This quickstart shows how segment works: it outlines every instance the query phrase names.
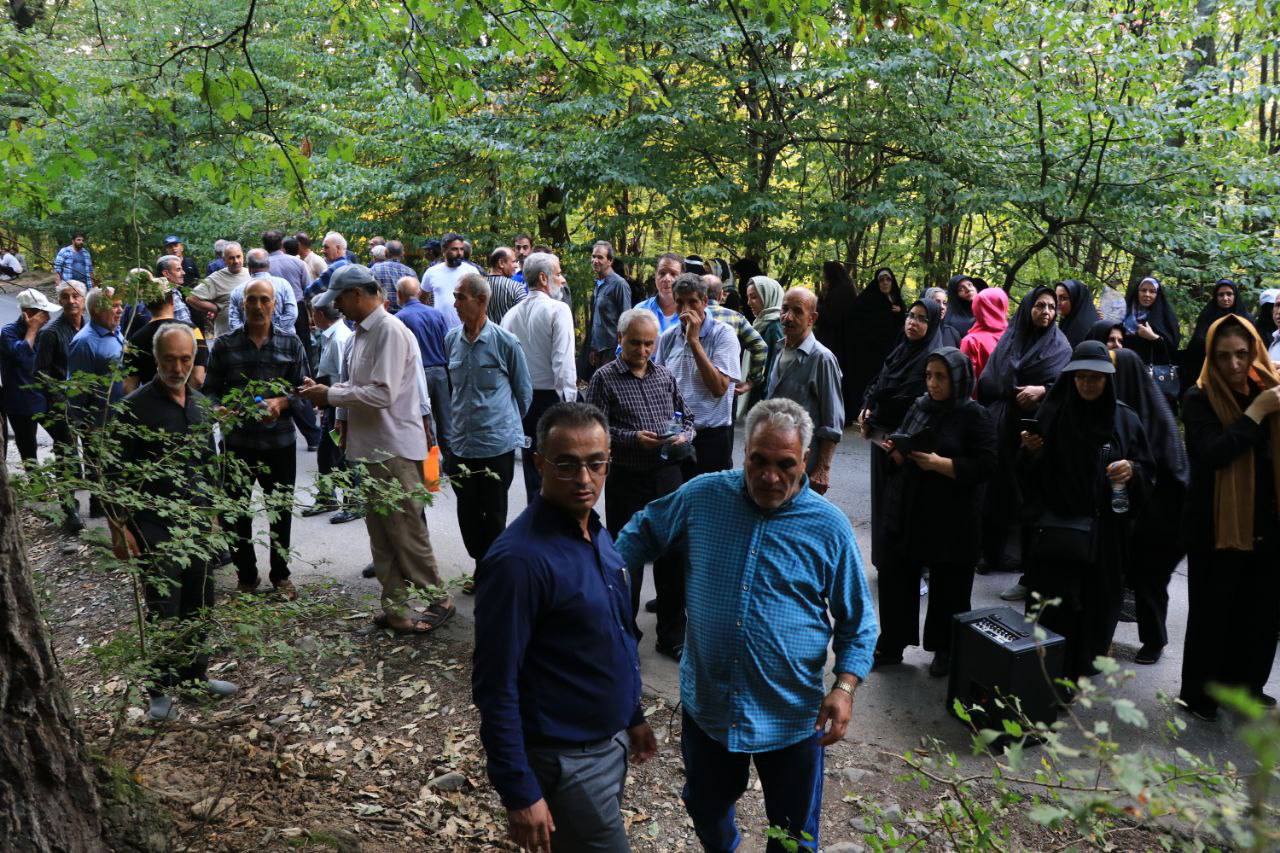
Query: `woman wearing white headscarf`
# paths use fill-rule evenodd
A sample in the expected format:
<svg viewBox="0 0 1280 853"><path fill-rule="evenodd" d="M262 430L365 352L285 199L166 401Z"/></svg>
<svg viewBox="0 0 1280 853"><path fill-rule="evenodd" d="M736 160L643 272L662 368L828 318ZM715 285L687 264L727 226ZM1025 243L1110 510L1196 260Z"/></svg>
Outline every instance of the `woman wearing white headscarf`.
<svg viewBox="0 0 1280 853"><path fill-rule="evenodd" d="M770 375L776 357L781 348L784 335L780 321L780 312L784 292L779 282L766 276L759 275L751 278L747 285L746 296L747 302L755 317L752 325L764 340L768 348L765 372L766 378ZM759 382L754 384L748 395L746 410L763 398L766 382Z"/></svg>

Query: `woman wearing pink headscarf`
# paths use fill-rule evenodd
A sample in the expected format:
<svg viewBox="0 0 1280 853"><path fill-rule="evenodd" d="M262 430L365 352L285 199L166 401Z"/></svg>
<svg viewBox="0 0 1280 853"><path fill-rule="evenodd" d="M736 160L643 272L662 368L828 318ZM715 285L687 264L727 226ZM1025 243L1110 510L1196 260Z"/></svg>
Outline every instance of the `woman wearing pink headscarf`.
<svg viewBox="0 0 1280 853"><path fill-rule="evenodd" d="M1008 325L1008 295L1002 288L993 287L977 292L972 301L972 309L974 322L961 342L959 348L972 362L974 371L975 383L985 367L990 356Z"/></svg>

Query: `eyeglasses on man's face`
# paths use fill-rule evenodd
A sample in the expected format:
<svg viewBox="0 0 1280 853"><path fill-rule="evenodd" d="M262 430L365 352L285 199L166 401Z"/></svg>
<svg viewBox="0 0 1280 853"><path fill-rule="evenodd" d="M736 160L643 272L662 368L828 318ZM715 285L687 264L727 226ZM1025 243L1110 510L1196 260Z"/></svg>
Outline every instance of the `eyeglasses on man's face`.
<svg viewBox="0 0 1280 853"><path fill-rule="evenodd" d="M555 468L554 475L557 479L568 481L576 479L580 469L584 468L593 476L603 476L607 474L610 466L610 459L605 459L572 460L566 459L556 460L549 463Z"/></svg>

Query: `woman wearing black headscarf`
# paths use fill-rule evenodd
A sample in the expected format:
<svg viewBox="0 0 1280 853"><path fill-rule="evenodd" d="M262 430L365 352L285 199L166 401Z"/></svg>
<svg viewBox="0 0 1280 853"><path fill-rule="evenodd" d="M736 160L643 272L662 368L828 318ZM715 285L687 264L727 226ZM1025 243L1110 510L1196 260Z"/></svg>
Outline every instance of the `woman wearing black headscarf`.
<svg viewBox="0 0 1280 853"><path fill-rule="evenodd" d="M999 469L986 489L983 537L983 552L988 572L999 570L1009 532L1020 527L1019 500L1014 468L1019 442L1019 419L1034 417L1040 404L1071 356L1071 347L1055 323L1057 302L1055 291L1039 285L1024 297L1012 321L991 355L978 381L976 399L990 410L996 430L1000 461ZM1008 600L1018 600L1016 585Z"/></svg>
<svg viewBox="0 0 1280 853"><path fill-rule="evenodd" d="M1173 572L1185 554L1185 544L1169 522L1182 516L1190 474L1186 450L1172 410L1139 356L1134 351L1122 349L1111 353L1116 368L1115 385L1118 400L1133 409L1143 425L1154 460L1154 482L1146 505L1135 515L1128 584L1134 590L1139 638L1142 645L1135 658L1138 664L1153 664L1158 661L1167 642L1168 584Z"/></svg>
<svg viewBox="0 0 1280 853"><path fill-rule="evenodd" d="M1099 320L1091 326L1087 339L1101 342L1110 350L1119 350L1125 348L1124 326L1122 322L1107 320Z"/></svg>
<svg viewBox="0 0 1280 853"><path fill-rule="evenodd" d="M941 324L941 307L931 300L916 300L905 313L902 339L885 360L882 369L866 390L863 405L859 408L862 434L871 441L871 504L872 560L878 571L897 577L897 552L887 528L888 517L886 499L889 480L898 474L901 458L892 459L883 444L887 436L897 431L910 407L925 391L925 363L930 352L937 348ZM896 660L886 645L887 654L884 663L901 662L901 648L896 649ZM882 661L878 651L876 661Z"/></svg>
<svg viewBox="0 0 1280 853"><path fill-rule="evenodd" d="M1136 413L1116 399L1113 365L1104 344L1088 340L1077 347L1041 411L1037 430L1022 432L1018 468L1028 507L1035 515L1026 568L1029 589L1040 594L1041 600L1060 599L1060 604L1043 607L1040 622L1066 639L1063 677L1072 681L1094 672L1093 658L1108 655L1121 607L1130 512L1117 513L1113 496L1117 486L1123 485L1130 505L1142 511L1151 477L1152 461L1146 434Z"/></svg>
<svg viewBox="0 0 1280 853"><path fill-rule="evenodd" d="M1055 291L1058 307L1059 327L1072 347L1088 338L1089 332L1093 325L1099 318L1092 293L1081 281L1068 279L1057 284Z"/></svg>
<svg viewBox="0 0 1280 853"><path fill-rule="evenodd" d="M1218 704L1206 691L1211 682L1244 687L1269 706L1276 702L1263 692L1275 660L1280 598L1280 423L1280 379L1252 325L1239 316L1226 316L1213 323L1206 335L1209 356L1195 385L1183 399L1183 415L1192 475L1183 526L1188 536L1188 614L1180 696L1193 714L1204 719L1216 718Z"/></svg>
<svg viewBox="0 0 1280 853"><path fill-rule="evenodd" d="M852 303L845 328L843 344L849 363L840 362L845 379L844 386L846 411L861 411L867 385L876 377L889 353L901 335L906 311L900 288L892 271L886 267L877 270L871 281ZM824 308L820 303L817 337L841 359L840 351L830 345L821 332ZM852 287L849 283L847 291L852 294ZM840 290L846 289L842 282Z"/></svg>
<svg viewBox="0 0 1280 853"><path fill-rule="evenodd" d="M1181 333L1179 321L1167 298L1164 287L1153 276L1144 277L1136 286L1131 286L1126 296L1126 313L1123 323L1125 334L1124 347L1137 353L1146 365L1161 364L1173 364L1181 343Z"/></svg>
<svg viewBox="0 0 1280 853"><path fill-rule="evenodd" d="M985 289L986 283L966 275L959 274L952 276L947 285L948 308L945 324L953 331L959 341L968 333L974 322L972 303L973 299L980 290Z"/></svg>
<svg viewBox="0 0 1280 853"><path fill-rule="evenodd" d="M923 640L924 649L936 652L929 673L939 677L947 674L950 662L951 619L954 614L970 610L973 579L980 543L980 488L997 467L996 435L988 411L972 399L973 373L971 360L955 347L941 347L928 355L924 368L927 393L915 399L897 432L911 437L911 445L892 449L903 462L888 484L886 525L893 556L889 566L880 566L878 588L881 632L876 655L881 665L901 661L904 647L919 643L920 577L925 566L930 569L930 588Z"/></svg>
<svg viewBox="0 0 1280 853"><path fill-rule="evenodd" d="M1252 321L1244 307L1237 284L1230 279L1222 278L1215 283L1211 297L1198 315L1191 338L1188 342L1181 375L1181 382L1184 393L1198 381L1205 362L1207 333L1210 327L1221 318L1230 315L1235 315L1252 326Z"/></svg>

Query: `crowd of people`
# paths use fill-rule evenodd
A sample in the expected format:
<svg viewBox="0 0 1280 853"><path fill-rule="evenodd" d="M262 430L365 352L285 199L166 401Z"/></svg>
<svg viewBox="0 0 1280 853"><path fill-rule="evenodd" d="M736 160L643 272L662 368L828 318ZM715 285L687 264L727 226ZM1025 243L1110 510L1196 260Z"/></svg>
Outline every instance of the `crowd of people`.
<svg viewBox="0 0 1280 853"><path fill-rule="evenodd" d="M154 462L250 394L254 416L228 423L208 452L237 458L251 474L228 497L248 506L254 487L293 498L301 433L322 477L302 515L365 523L382 605L375 623L394 632L429 635L457 613L427 529L424 461L440 448L471 570L460 592L475 595L474 693L491 779L508 812L512 837L526 849L627 850L620 808L628 756L643 762L657 747L640 705L640 608L656 613L655 650L680 663L685 805L706 850L735 849L734 806L755 763L770 823L817 846L824 748L845 734L857 688L873 669L899 665L909 645L932 651L931 675L950 672L953 616L971 609L974 573L1021 572L1002 597L1025 605L1065 640L1064 678L1085 676L1108 650L1129 594L1142 643L1136 662L1155 664L1167 643L1168 583L1177 564L1188 558L1189 611L1180 696L1192 715L1213 719L1212 682L1242 685L1264 702L1280 625L1280 306L1270 290L1250 317L1234 281L1218 281L1186 344L1162 283L1146 276L1127 293L1125 316L1103 319L1086 284L1073 280L1031 288L1009 317L1009 294L965 274L908 302L892 269L879 269L859 293L842 264L824 264L822 287L784 286L752 265L662 253L649 288L628 280L610 242L594 242L581 329L560 257L523 234L472 263L472 245L457 232L429 242L420 276L400 240L370 239L366 266L337 231L324 234L317 254L308 235L269 230L254 248L223 240L203 272L171 235L152 269L135 270L116 288L98 280L82 233L56 255L57 306L34 288L19 294L20 317L0 332L0 400L23 463L36 461L36 426L44 425L58 457L75 458L78 431L116 422L154 431L128 438L122 459ZM213 604L216 558L175 561L164 545L180 534L171 513L107 506L116 554L148 562L147 605L153 619L193 620ZM837 445L854 425L869 445L874 601L850 519L828 500ZM222 697L237 686L207 677L203 652L194 645L157 657L148 715L170 720L178 685L193 682ZM257 593L261 583L249 512L224 519L239 596ZM269 513L268 581L277 597L299 596L290 576L291 511ZM157 503L203 499L184 477L163 477L143 487ZM518 455L528 507L509 523L508 498ZM397 487L392 507L366 508L359 484ZM59 498L69 533L83 527L77 495L64 489ZM1224 656L1213 636L1230 619L1237 653ZM93 394L67 382L86 374L108 380ZM643 601L643 573L651 566L656 598ZM341 489L323 475L353 474ZM745 443L735 467L735 424ZM823 683L831 649L835 682Z"/></svg>

